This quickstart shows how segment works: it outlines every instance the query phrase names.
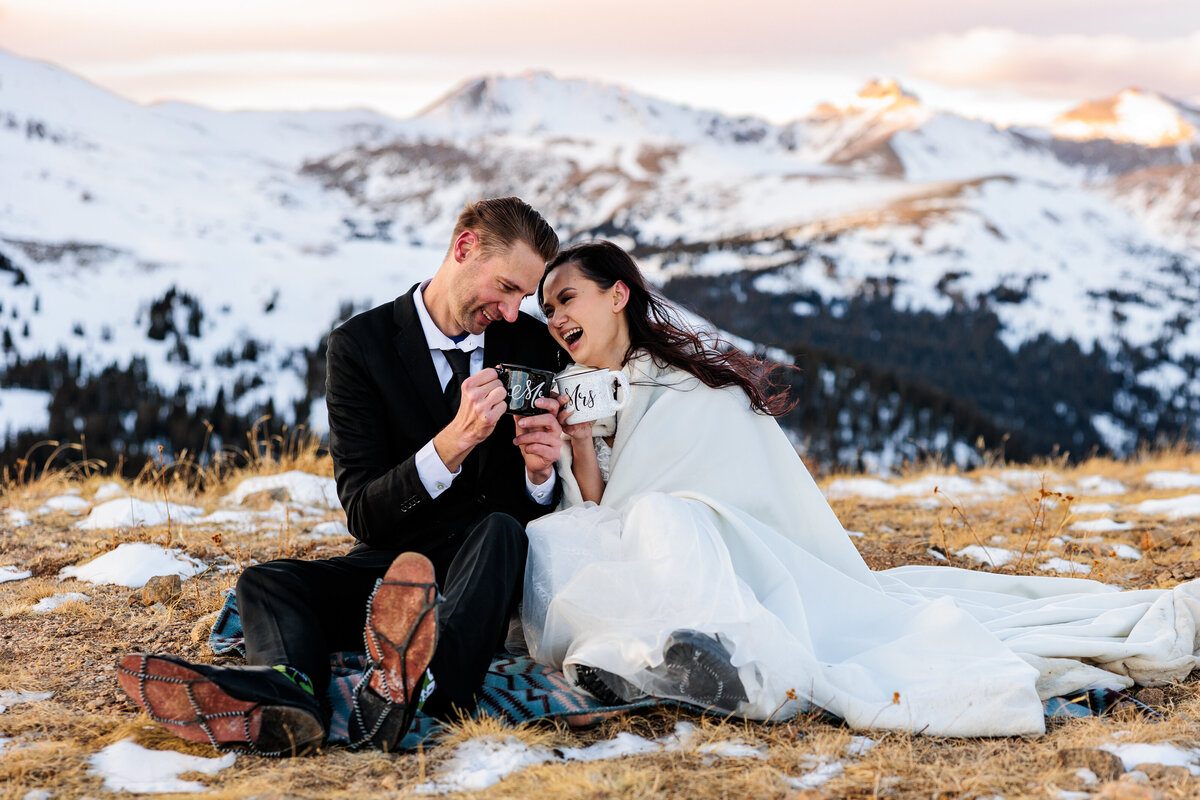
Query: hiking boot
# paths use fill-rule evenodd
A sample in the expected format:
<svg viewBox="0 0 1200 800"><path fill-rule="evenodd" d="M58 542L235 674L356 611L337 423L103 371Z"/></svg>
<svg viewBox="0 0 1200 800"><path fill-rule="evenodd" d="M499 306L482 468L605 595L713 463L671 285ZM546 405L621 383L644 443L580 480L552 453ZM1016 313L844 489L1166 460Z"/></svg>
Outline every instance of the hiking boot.
<svg viewBox="0 0 1200 800"><path fill-rule="evenodd" d="M605 706L612 706L623 705L627 703L609 684L616 676L597 668L581 664L575 665L576 685L581 688Z"/></svg>
<svg viewBox="0 0 1200 800"><path fill-rule="evenodd" d="M379 580L368 604L364 635L368 666L355 692L351 737L355 747L370 744L386 751L394 751L408 730L416 713L435 687L427 668L437 644L437 605L440 600L435 582L433 566L429 559L419 553L403 553L395 559L383 578Z"/></svg>
<svg viewBox="0 0 1200 800"><path fill-rule="evenodd" d="M683 699L698 705L729 713L736 711L738 704L747 700L745 689L726 647L716 637L693 630L683 629L672 632L664 646L664 663L668 675L677 685L677 694Z"/></svg>
<svg viewBox="0 0 1200 800"><path fill-rule="evenodd" d="M323 743L326 732L319 703L315 698L279 671L268 667L219 667L191 663L170 655L133 654L121 659L118 670L118 681L122 688L150 717L173 733L189 741L206 742L219 749L240 749L266 756L297 756L313 751Z"/></svg>

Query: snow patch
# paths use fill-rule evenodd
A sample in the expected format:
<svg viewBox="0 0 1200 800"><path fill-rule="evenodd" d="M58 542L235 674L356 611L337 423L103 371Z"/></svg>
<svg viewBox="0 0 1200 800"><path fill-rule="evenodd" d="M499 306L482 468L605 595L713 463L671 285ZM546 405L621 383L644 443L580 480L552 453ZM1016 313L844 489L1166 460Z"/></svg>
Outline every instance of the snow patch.
<svg viewBox="0 0 1200 800"><path fill-rule="evenodd" d="M1165 766L1184 766L1194 775L1200 775L1200 749L1192 748L1184 748L1168 743L1153 744L1143 743L1130 743L1126 744L1103 744L1099 748L1114 754L1120 759L1127 770L1132 770L1138 765L1150 763L1161 764Z"/></svg>
<svg viewBox="0 0 1200 800"><path fill-rule="evenodd" d="M34 512L38 514L46 514L58 511L65 511L71 513L78 513L91 507L91 503L76 495L67 494L49 498Z"/></svg>
<svg viewBox="0 0 1200 800"><path fill-rule="evenodd" d="M177 550L166 550L158 544L140 543L122 543L115 549L83 565L64 567L59 574L60 579L71 577L88 583L117 585L132 588L141 588L152 577L163 575L178 575L182 578L190 578L206 569L203 563Z"/></svg>
<svg viewBox="0 0 1200 800"><path fill-rule="evenodd" d="M954 553L955 555L973 560L982 564L986 564L996 567L1002 566L1012 561L1017 556L1015 552L1004 548L978 545L970 545Z"/></svg>
<svg viewBox="0 0 1200 800"><path fill-rule="evenodd" d="M9 706L25 703L40 702L50 699L53 695L53 691L41 692L30 692L11 690L0 690L0 713L4 713Z"/></svg>
<svg viewBox="0 0 1200 800"><path fill-rule="evenodd" d="M1129 530L1133 528L1134 524L1130 522L1118 522L1105 518L1091 520L1079 521L1072 524L1070 529L1091 532L1108 532Z"/></svg>
<svg viewBox="0 0 1200 800"><path fill-rule="evenodd" d="M1129 545L1125 544L1115 544L1111 546L1114 555L1119 558L1133 561L1140 560L1142 556L1141 552Z"/></svg>
<svg viewBox="0 0 1200 800"><path fill-rule="evenodd" d="M340 521L327 521L314 526L308 535L314 537L332 537L336 536L351 535L346 525Z"/></svg>
<svg viewBox="0 0 1200 800"><path fill-rule="evenodd" d="M144 526L149 527L174 522L184 522L203 513L202 508L158 501L150 502L134 498L117 498L94 507L88 517L76 524L77 528L89 530Z"/></svg>
<svg viewBox="0 0 1200 800"><path fill-rule="evenodd" d="M888 500L895 499L899 494L898 490L891 485L881 480L872 478L850 478L846 479L836 479L827 486L824 493L827 499L842 499L853 497Z"/></svg>
<svg viewBox="0 0 1200 800"><path fill-rule="evenodd" d="M1083 503L1072 506L1072 510L1076 513L1081 514L1105 514L1116 510L1118 506L1114 503L1106 502L1100 502L1098 503Z"/></svg>
<svg viewBox="0 0 1200 800"><path fill-rule="evenodd" d="M1184 471L1154 471L1147 474L1144 478L1144 482L1153 489L1164 489L1168 490L1200 487L1200 475Z"/></svg>
<svg viewBox="0 0 1200 800"><path fill-rule="evenodd" d="M77 592L68 592L55 594L51 596L43 598L30 609L31 613L43 614L54 610L67 603L78 601L83 602L91 599L88 595Z"/></svg>
<svg viewBox="0 0 1200 800"><path fill-rule="evenodd" d="M1178 497L1147 500L1134 505L1125 507L1124 511L1151 516L1165 516L1171 519L1175 519L1200 516L1200 494L1191 494Z"/></svg>
<svg viewBox="0 0 1200 800"><path fill-rule="evenodd" d="M785 777L786 782L793 787L799 789L813 789L825 783L843 773L845 768L843 763L839 761L820 761L813 767L809 773L799 777Z"/></svg>
<svg viewBox="0 0 1200 800"><path fill-rule="evenodd" d="M217 758L207 758L188 755L172 751L149 750L138 745L131 739L126 739L107 747L89 758L92 773L103 777L105 790L112 792L154 793L206 791L207 787L202 783L178 779L179 774L190 772L212 775L233 765L238 757L233 752Z"/></svg>
<svg viewBox="0 0 1200 800"><path fill-rule="evenodd" d="M120 484L114 481L108 481L98 487L93 497L94 502L104 502L127 494Z"/></svg>
<svg viewBox="0 0 1200 800"><path fill-rule="evenodd" d="M1075 482L1080 494L1098 496L1121 495L1127 493L1127 488L1121 482L1098 475L1082 477Z"/></svg>
<svg viewBox="0 0 1200 800"><path fill-rule="evenodd" d="M695 725L687 722L678 722L673 733L652 741L630 733L621 733L611 740L598 742L583 748L556 748L553 752L542 748L531 748L513 736L493 737L478 737L459 744L434 780L413 787L417 794L442 794L455 791L478 791L493 785L508 776L527 767L550 762L580 761L587 762L653 752L672 752L692 748L695 737ZM700 745L696 751L715 756L767 758L767 747L751 746L737 739Z"/></svg>
<svg viewBox="0 0 1200 800"><path fill-rule="evenodd" d="M239 504L248 496L259 492L281 488L287 491L291 500L296 503L320 506L331 509L340 509L341 505L336 492L336 484L333 478L326 478L299 471L290 471L276 475L252 477L245 480L225 499L229 504Z"/></svg>
<svg viewBox="0 0 1200 800"><path fill-rule="evenodd" d="M1055 557L1048 560L1039 566L1039 569L1046 571L1052 571L1060 574L1077 575L1087 574L1091 572L1091 566L1074 562L1064 559Z"/></svg>
<svg viewBox="0 0 1200 800"><path fill-rule="evenodd" d="M4 512L5 520L14 528L23 527L30 524L29 516L25 512L15 509L8 509Z"/></svg>
<svg viewBox="0 0 1200 800"><path fill-rule="evenodd" d="M828 499L843 499L851 497L863 497L872 499L891 500L901 497L927 497L931 495L943 495L956 501L984 500L1013 494L1013 489L1002 481L987 476L977 481L957 475L934 474L896 485L874 478L845 478L832 481L823 492Z"/></svg>
<svg viewBox="0 0 1200 800"><path fill-rule="evenodd" d="M4 566L0 566L0 583L22 580L26 579L32 576L32 572L27 570L21 570L11 564Z"/></svg>

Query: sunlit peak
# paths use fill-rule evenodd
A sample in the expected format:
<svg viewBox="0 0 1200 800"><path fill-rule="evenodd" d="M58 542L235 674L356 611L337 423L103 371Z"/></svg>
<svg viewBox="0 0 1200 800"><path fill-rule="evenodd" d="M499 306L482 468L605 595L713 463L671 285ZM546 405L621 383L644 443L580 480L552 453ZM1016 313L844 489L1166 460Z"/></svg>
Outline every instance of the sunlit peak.
<svg viewBox="0 0 1200 800"><path fill-rule="evenodd" d="M1057 137L1076 140L1107 139L1150 146L1170 146L1193 141L1197 134L1197 116L1188 114L1176 103L1156 93L1130 87L1107 99L1086 102L1056 118L1050 129Z"/></svg>

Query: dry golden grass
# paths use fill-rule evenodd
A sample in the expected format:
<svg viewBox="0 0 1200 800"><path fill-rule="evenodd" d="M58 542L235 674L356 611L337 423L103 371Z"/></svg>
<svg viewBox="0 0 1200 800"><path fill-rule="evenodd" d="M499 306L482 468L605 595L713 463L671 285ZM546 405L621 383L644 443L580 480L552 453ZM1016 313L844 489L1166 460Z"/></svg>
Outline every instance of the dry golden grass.
<svg viewBox="0 0 1200 800"><path fill-rule="evenodd" d="M690 745L677 752L661 752L588 763L547 763L518 772L488 789L455 796L578 798L625 797L1007 797L1059 797L1061 790L1099 794L1101 785L1086 786L1073 765L1059 763L1060 751L1120 741L1200 745L1200 684L1193 680L1167 687L1154 702L1166 719L1155 723L1131 714L1052 723L1044 737L952 741L900 733L868 732L876 746L858 756L845 755L855 733L810 715L775 725L715 720L672 708L615 718L583 731L548 722L509 729L493 719L469 720L452 727L427 749L409 754L354 753L335 747L316 757L281 761L241 755L234 766L213 776L185 775L208 786L212 797L416 797L416 787L437 775L460 743L478 737L515 737L533 749L581 747L629 732L652 740L669 735L682 720L698 726ZM50 701L12 704L0 717L0 736L11 739L0 754L0 800L22 798L33 789L50 789L56 797L104 797L101 777L89 772L88 756L127 737L146 747L213 757L211 748L178 740L149 721L117 688L114 665L123 654L132 650L169 651L197 661L213 661L206 647L207 628L239 569L252 559L331 556L345 551L349 538L309 538L314 519L289 520L243 533L196 526L167 525L110 531L78 531L69 512L33 516L30 526L8 530L0 522L0 561L34 571L33 579L0 584L0 690L53 691ZM1200 471L1200 457L1180 448L1120 461L1095 459L1074 467L1058 460L1040 465L1049 475L1044 485L980 503L936 492L925 497L887 501L854 498L832 503L847 529L865 533L853 541L875 569L910 563L938 563L930 548L952 554L970 543L1006 547L1026 556L994 571L1036 573L1046 551L1093 566L1093 576L1126 587L1170 586L1198 574L1200 555L1194 520L1150 519L1112 512L1109 516L1136 526L1089 543L1079 531L1066 550L1049 542L1080 516L1074 508L1105 498L1068 496L1054 488L1093 474L1121 481L1128 488L1119 505L1188 493L1150 490L1141 479L1153 469ZM194 556L223 567L185 581L182 595L165 606L130 604L131 590L56 580L60 568L85 561L126 541L168 542ZM313 449L295 449L279 460L265 454L240 468L216 469L197 481L193 468L160 467L119 483L131 496L198 505L211 512L242 477L299 469L329 476L332 466ZM74 488L89 500L110 475L53 470L0 487L0 507L34 511L48 498ZM1148 767L1144 781L1114 784L1130 796L1192 797L1200 790L1200 782L1184 769ZM807 795L791 782L825 762L843 762L844 770ZM704 751L704 745L730 740L765 748L765 757L720 758ZM92 598L42 615L29 612L37 600L66 591L81 591ZM1145 553L1139 561L1120 561L1105 551L1115 544L1131 544ZM904 481L948 470L928 465L905 474ZM998 476L1005 466L995 462L968 477Z"/></svg>

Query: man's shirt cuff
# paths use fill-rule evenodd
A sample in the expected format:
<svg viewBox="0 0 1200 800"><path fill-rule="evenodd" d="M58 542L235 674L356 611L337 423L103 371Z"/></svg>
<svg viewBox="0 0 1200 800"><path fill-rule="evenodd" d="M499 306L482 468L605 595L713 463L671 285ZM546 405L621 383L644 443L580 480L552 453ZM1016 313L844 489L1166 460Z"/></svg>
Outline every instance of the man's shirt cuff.
<svg viewBox="0 0 1200 800"><path fill-rule="evenodd" d="M432 439L418 451L415 457L415 464L419 478L429 494L431 498L436 498L448 489L453 481L462 471L461 465L457 472L451 473L442 461L435 448L434 444Z"/></svg>
<svg viewBox="0 0 1200 800"><path fill-rule="evenodd" d="M526 486L528 494L534 501L540 505L549 505L553 497L553 490L555 486L556 478L556 473L551 469L550 477L542 484L533 484L527 471L524 472Z"/></svg>

